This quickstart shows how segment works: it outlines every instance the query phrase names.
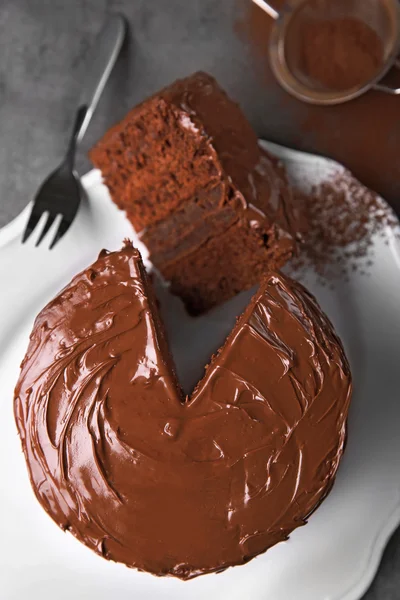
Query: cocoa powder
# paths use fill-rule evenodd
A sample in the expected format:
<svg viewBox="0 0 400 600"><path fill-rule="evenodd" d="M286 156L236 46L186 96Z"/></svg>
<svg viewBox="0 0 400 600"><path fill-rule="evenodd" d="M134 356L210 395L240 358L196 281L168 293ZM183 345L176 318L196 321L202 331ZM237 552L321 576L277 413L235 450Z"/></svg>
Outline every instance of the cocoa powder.
<svg viewBox="0 0 400 600"><path fill-rule="evenodd" d="M295 189L295 203L300 215L300 227L303 239L300 252L291 265L294 272L298 274L312 267L322 282L333 281L339 277L347 276L356 270L367 271L373 260L373 243L377 235L388 240L388 228L398 237L400 232L397 218L382 198L358 182L349 172L338 169L337 173L321 184L314 187L309 194Z"/></svg>
<svg viewBox="0 0 400 600"><path fill-rule="evenodd" d="M348 17L326 20L309 20L302 24L300 41L301 63L305 76L331 90L346 90L358 85L365 84L375 76L382 64L383 56L383 46L379 37L372 28L357 19Z"/></svg>

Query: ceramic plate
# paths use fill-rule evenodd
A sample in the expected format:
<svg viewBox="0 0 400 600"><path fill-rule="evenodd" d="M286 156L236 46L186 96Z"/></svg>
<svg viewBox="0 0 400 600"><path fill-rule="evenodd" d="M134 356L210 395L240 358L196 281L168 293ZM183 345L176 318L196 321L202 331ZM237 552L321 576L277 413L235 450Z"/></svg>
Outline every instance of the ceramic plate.
<svg viewBox="0 0 400 600"><path fill-rule="evenodd" d="M159 600L294 600L357 600L373 578L386 542L400 520L400 434L399 368L400 346L400 247L391 229L373 240L373 263L367 276L355 273L351 280L339 282L334 289L320 285L311 271L305 275L306 282L334 323L345 345L354 375L355 391L350 413L348 444L333 491L305 526L295 531L287 542L281 543L245 565L185 582L170 578L158 578L103 560L56 526L38 504L31 489L13 418L13 390L34 318L43 305L79 271L94 260L101 248L118 249L124 237L134 238L133 231L122 213L113 206L96 170L82 178L88 196L68 234L51 252L44 247L34 248L34 239L22 247L20 237L27 218L27 210L0 232L0 454L1 460L0 495L1 534L0 557L0 597L5 600L91 600ZM222 309L216 309L206 317L194 320L186 316L179 301L169 297L166 290L161 290L161 302L181 380L188 391L202 373L202 367L232 326L236 316L246 304L249 294L240 295ZM268 144L269 148L285 162L291 177L303 188L321 182L341 166L322 158L303 154Z"/></svg>

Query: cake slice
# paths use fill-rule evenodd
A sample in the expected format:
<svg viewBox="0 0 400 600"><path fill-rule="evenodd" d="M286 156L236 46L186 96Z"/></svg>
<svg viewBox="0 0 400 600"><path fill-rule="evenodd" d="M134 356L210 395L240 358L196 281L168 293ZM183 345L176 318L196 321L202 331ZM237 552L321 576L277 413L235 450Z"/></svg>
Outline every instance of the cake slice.
<svg viewBox="0 0 400 600"><path fill-rule="evenodd" d="M90 152L90 158L101 171L115 203L124 210L149 251L152 262L171 285L172 292L181 296L190 312L197 315L258 282L266 270L280 268L294 252L295 240L291 196L284 170L278 161L259 147L256 135L238 105L231 100L210 75L199 72L185 79L177 81L135 108L118 124L111 128Z"/></svg>

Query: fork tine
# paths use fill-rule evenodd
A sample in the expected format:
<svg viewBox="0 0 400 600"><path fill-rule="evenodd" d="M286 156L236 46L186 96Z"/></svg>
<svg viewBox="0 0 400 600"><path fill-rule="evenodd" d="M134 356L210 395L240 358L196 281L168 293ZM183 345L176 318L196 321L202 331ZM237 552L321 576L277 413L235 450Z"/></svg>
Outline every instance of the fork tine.
<svg viewBox="0 0 400 600"><path fill-rule="evenodd" d="M35 212L34 210L34 206L33 205L32 210L30 216L23 235L22 239L22 243L25 243L33 232L34 230L37 226L39 222L42 215Z"/></svg>
<svg viewBox="0 0 400 600"><path fill-rule="evenodd" d="M43 239L50 229L55 220L56 216L51 214L52 213L48 213L47 218L47 220L39 237L39 238L36 243L36 247L40 244Z"/></svg>
<svg viewBox="0 0 400 600"><path fill-rule="evenodd" d="M50 246L51 250L56 244L65 234L68 230L71 224L72 223L64 218L63 218L59 225L57 232Z"/></svg>

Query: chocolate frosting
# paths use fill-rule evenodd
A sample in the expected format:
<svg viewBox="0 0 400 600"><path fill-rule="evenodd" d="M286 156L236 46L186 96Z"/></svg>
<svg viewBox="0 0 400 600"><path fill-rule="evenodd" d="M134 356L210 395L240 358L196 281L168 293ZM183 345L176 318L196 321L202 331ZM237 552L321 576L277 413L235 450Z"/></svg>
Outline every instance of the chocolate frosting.
<svg viewBox="0 0 400 600"><path fill-rule="evenodd" d="M349 367L341 345L330 324L311 295L303 287L278 273L268 274L219 353L212 360L190 398L184 398L178 386L153 294L137 251L127 244L121 252L103 253L91 267L79 275L37 316L15 395L15 416L33 488L39 501L55 522L102 556L159 575L171 574L186 579L244 562L287 537L293 529L303 524L331 488L344 446L351 385Z"/></svg>
<svg viewBox="0 0 400 600"><path fill-rule="evenodd" d="M231 100L219 86L214 78L208 74L200 71L186 78L178 80L156 95L177 110L177 118L183 128L190 130L198 136L199 144L208 141L210 153L214 154L221 166L217 182L223 170L229 177L244 208L256 208L259 220L264 219L270 222L284 224L285 230L294 236L296 229L293 225L294 218L291 214L292 194L287 184L285 172L280 161L259 147L257 135L237 103Z"/></svg>

